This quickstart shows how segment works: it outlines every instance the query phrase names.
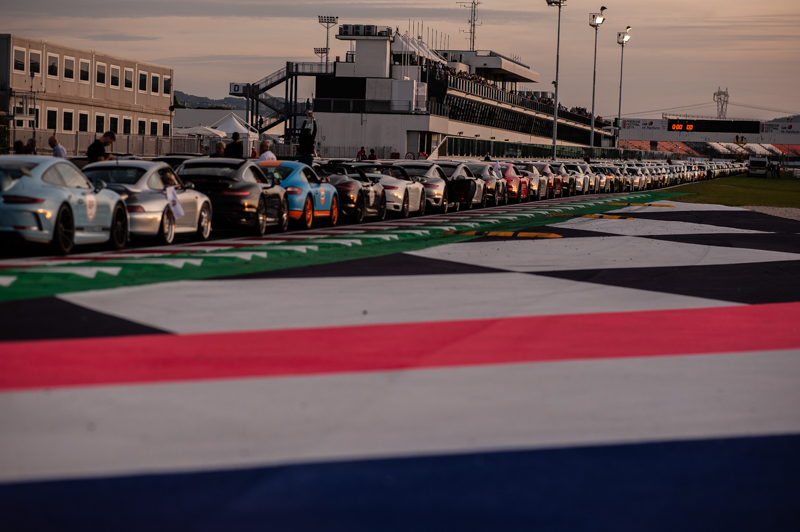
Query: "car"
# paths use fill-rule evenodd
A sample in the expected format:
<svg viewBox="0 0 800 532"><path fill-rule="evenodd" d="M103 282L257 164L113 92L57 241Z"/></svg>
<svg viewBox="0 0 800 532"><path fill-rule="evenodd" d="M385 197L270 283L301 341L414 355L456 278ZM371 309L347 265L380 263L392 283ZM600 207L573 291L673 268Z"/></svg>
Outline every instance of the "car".
<svg viewBox="0 0 800 532"><path fill-rule="evenodd" d="M548 163L544 162L532 162L532 166L536 168L542 176L547 178L548 183L545 197L550 198L554 198L562 195L562 176L555 173Z"/></svg>
<svg viewBox="0 0 800 532"><path fill-rule="evenodd" d="M312 168L303 163L292 161L263 161L258 164L258 168L265 171L273 180L279 180L288 200L288 218L304 229L309 229L317 218L326 219L329 225L333 226L337 225L339 218L339 196L336 189L327 177L319 177Z"/></svg>
<svg viewBox="0 0 800 532"><path fill-rule="evenodd" d="M575 188L576 193L586 194L592 191L593 181L591 176L585 172L583 166L576 162L564 162L563 165L575 178L576 183Z"/></svg>
<svg viewBox="0 0 800 532"><path fill-rule="evenodd" d="M376 216L380 220L385 219L387 210L387 195L379 179L372 180L366 174L364 170L345 165L321 166L315 164L312 168L320 178L327 177L339 193L340 203L340 211L354 223L361 223L366 216ZM408 212L408 206L406 202L406 217Z"/></svg>
<svg viewBox="0 0 800 532"><path fill-rule="evenodd" d="M100 181L93 185L75 165L64 159L39 156L8 156L0 156L0 232L14 235L30 242L49 244L56 253L65 255L71 252L75 245L92 244L105 244L109 249L116 250L123 249L129 238L129 219L124 200L118 193L107 188L104 182Z"/></svg>
<svg viewBox="0 0 800 532"><path fill-rule="evenodd" d="M405 168L388 163L359 162L351 164L353 167L365 173L367 177L380 183L386 192L387 209L393 212L399 213L401 217L407 217L411 212L421 217L426 213L427 207L425 188L420 177L409 175Z"/></svg>
<svg viewBox="0 0 800 532"><path fill-rule="evenodd" d="M437 164L443 169L449 180L468 180L474 183L475 187L470 200L461 203L462 208L469 209L475 206L482 208L486 206L485 184L483 180L477 179L467 165L461 162L449 161L438 161Z"/></svg>
<svg viewBox="0 0 800 532"><path fill-rule="evenodd" d="M549 179L540 172L535 163L526 161L515 163L518 169L524 175L530 179L530 191L529 195L531 199L536 199L538 200L547 198L549 187Z"/></svg>
<svg viewBox="0 0 800 532"><path fill-rule="evenodd" d="M132 237L156 237L164 244L171 244L176 234L192 234L199 240L209 239L212 227L212 210L210 198L195 189L191 183L183 184L167 163L136 160L93 162L83 168L83 173L94 183L105 182L110 189L118 193L125 201L129 217L130 233ZM173 185L184 215L176 217L169 204L166 188Z"/></svg>
<svg viewBox="0 0 800 532"><path fill-rule="evenodd" d="M466 197L472 198L470 194L474 194L474 189L470 188L471 183L466 181L459 182L452 180L448 180L446 173L436 163L425 161L403 161L394 164L405 170L409 176L419 178L425 189L426 200L429 206L437 209L442 213L446 213L450 209L458 210L461 203L467 201Z"/></svg>
<svg viewBox="0 0 800 532"><path fill-rule="evenodd" d="M561 196L569 196L577 194L577 182L575 176L571 175L563 162L551 161L550 164L551 171L555 174L561 176L562 181Z"/></svg>
<svg viewBox="0 0 800 532"><path fill-rule="evenodd" d="M747 177L766 177L768 172L768 167L769 161L767 157L755 156L750 156L748 163Z"/></svg>
<svg viewBox="0 0 800 532"><path fill-rule="evenodd" d="M467 166L475 177L485 182L485 193L491 200L494 206L507 204L508 198L505 179L501 178L494 170L492 164L484 162L482 163L467 163Z"/></svg>
<svg viewBox="0 0 800 532"><path fill-rule="evenodd" d="M516 203L528 200L528 189L530 182L530 178L523 176L514 164L501 161L495 169L499 169L500 175L506 180L509 201Z"/></svg>
<svg viewBox="0 0 800 532"><path fill-rule="evenodd" d="M268 226L272 226L280 233L288 228L288 207L287 192L281 185L281 176L267 175L251 161L231 158L198 158L184 162L175 172L184 183L191 183L196 190L206 195L210 200L214 215L214 228L234 228L244 230L256 236L264 235Z"/></svg>

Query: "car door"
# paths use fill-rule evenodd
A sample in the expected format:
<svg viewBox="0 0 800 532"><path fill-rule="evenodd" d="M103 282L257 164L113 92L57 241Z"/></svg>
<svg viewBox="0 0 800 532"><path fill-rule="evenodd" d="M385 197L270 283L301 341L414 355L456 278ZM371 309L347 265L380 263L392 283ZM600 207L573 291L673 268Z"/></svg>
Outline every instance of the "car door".
<svg viewBox="0 0 800 532"><path fill-rule="evenodd" d="M60 174L66 187L70 193L69 201L72 208L75 221L75 244L81 243L104 242L108 240L111 223L111 215L113 206L111 198L106 194L95 194L93 185L81 172L69 164L60 163L55 166Z"/></svg>
<svg viewBox="0 0 800 532"><path fill-rule="evenodd" d="M194 190L184 188L182 183L171 168L166 167L158 169L158 175L165 188L171 186L175 186L176 194L183 210L184 215L180 217L176 217L176 227L180 229L194 229L197 224L197 219L198 212L197 205L198 195Z"/></svg>
<svg viewBox="0 0 800 532"><path fill-rule="evenodd" d="M300 170L308 183L311 191L315 211L324 212L329 210L332 199L323 186L318 177L311 168L303 168Z"/></svg>
<svg viewBox="0 0 800 532"><path fill-rule="evenodd" d="M276 223L281 206L281 198L275 183L270 180L259 167L252 166L245 171L245 180L250 180L250 175L259 184L262 189L262 196L265 200L267 213L268 223Z"/></svg>

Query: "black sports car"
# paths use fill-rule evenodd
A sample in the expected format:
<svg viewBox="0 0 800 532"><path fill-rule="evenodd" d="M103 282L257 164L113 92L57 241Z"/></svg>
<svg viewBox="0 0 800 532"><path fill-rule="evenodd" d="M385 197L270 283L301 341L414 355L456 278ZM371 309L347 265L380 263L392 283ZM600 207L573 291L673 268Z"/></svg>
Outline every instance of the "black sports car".
<svg viewBox="0 0 800 532"><path fill-rule="evenodd" d="M314 165L315 172L320 176L326 176L337 190L340 198L339 209L352 223L360 223L366 216L374 216L381 220L385 219L387 209L386 196L383 186L376 180L371 179L361 170L348 163L343 164L334 163L323 165Z"/></svg>

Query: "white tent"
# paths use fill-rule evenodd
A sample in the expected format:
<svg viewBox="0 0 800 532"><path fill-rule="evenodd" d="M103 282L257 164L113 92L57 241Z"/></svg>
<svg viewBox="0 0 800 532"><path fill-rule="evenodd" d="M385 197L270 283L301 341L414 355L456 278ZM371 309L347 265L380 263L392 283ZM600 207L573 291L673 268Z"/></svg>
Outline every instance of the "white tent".
<svg viewBox="0 0 800 532"><path fill-rule="evenodd" d="M249 126L235 114L231 113L212 125L211 128L224 132L229 138L235 133L239 133L241 140L257 140L259 135L257 131Z"/></svg>
<svg viewBox="0 0 800 532"><path fill-rule="evenodd" d="M425 42L420 39L410 38L406 35L397 33L392 44L392 54L403 54L407 53L414 54L420 58L425 58L437 62L446 63L445 59L439 55L436 51L430 48Z"/></svg>
<svg viewBox="0 0 800 532"><path fill-rule="evenodd" d="M174 135L194 135L206 137L221 137L223 138L227 136L226 132L218 129L214 129L203 126L193 126L195 127L177 128L174 131Z"/></svg>

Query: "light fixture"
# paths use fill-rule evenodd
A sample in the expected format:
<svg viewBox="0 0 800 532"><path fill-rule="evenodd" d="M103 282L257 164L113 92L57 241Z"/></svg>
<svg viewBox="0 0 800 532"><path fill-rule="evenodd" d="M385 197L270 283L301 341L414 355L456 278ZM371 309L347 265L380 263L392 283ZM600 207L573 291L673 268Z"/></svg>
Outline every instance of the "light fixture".
<svg viewBox="0 0 800 532"><path fill-rule="evenodd" d="M338 16L318 16L319 24L323 25L326 29L326 48L328 51L325 55L326 73L329 67L329 58L330 40L329 38L330 34L330 30L334 25L338 24Z"/></svg>
<svg viewBox="0 0 800 532"><path fill-rule="evenodd" d="M619 103L617 126L617 149L619 147L621 128L621 108L622 98L623 76L624 54L624 49L626 44L630 39L629 31L632 29L629 25L624 32L618 32L617 37L617 41L621 46L622 50L621 55L620 80Z"/></svg>
<svg viewBox="0 0 800 532"><path fill-rule="evenodd" d="M589 25L594 28L595 32L594 62L593 73L593 87L592 102L591 121L590 144L590 149L594 149L595 123L595 104L596 82L597 43L598 35L598 30L605 20L604 12L607 8L602 6L599 13L590 13L590 20Z"/></svg>
<svg viewBox="0 0 800 532"><path fill-rule="evenodd" d="M629 31L632 29L629 25L625 31L626 32L618 32L617 37L617 43L624 46L630 39Z"/></svg>
<svg viewBox="0 0 800 532"><path fill-rule="evenodd" d="M565 5L567 0L546 0L548 6L554 7L558 7L558 28L557 49L556 72L556 78L553 83L555 87L555 99L553 107L553 159L555 160L556 156L557 142L557 129L558 107L559 102L558 95L559 83L558 85L559 75L560 51L560 36L561 8Z"/></svg>

